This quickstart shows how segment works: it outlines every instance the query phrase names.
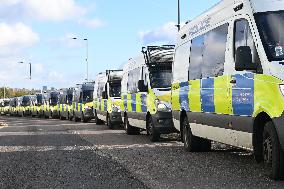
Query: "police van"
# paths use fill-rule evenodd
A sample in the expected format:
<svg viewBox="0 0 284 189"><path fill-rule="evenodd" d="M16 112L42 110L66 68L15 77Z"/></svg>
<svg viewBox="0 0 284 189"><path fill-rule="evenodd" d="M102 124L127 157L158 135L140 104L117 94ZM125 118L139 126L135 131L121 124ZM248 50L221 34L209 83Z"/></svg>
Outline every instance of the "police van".
<svg viewBox="0 0 284 189"><path fill-rule="evenodd" d="M77 85L74 91L73 100L73 112L72 117L73 117L75 122L77 122L81 121L86 123L90 121L90 120L94 118L93 111L93 101L94 83L92 82L88 82L86 83Z"/></svg>
<svg viewBox="0 0 284 189"><path fill-rule="evenodd" d="M188 151L205 151L211 149L211 141L215 141L246 149L253 150L256 160L265 164L272 178L277 179L283 178L284 174L284 66L284 0L237 0L231 1L223 0L211 9L185 25L180 32L176 49L173 67L172 102L172 107L175 127L181 132L184 144L184 148Z"/></svg>
<svg viewBox="0 0 284 189"><path fill-rule="evenodd" d="M31 107L32 103L32 96L30 95L25 95L27 96L23 96L21 100L22 100L22 101L19 107L19 115L23 117L24 116L29 116L30 114Z"/></svg>
<svg viewBox="0 0 284 189"><path fill-rule="evenodd" d="M10 104L10 108L11 108L13 112L13 116L23 116L22 112L21 114L20 111L22 108L22 97L15 97L11 99Z"/></svg>
<svg viewBox="0 0 284 189"><path fill-rule="evenodd" d="M98 123L102 122L106 122L109 128L113 129L115 125L121 125L122 123L121 110L121 83L123 70L108 70L104 73L100 73L97 77L95 81L94 100L94 110L95 122Z"/></svg>
<svg viewBox="0 0 284 189"><path fill-rule="evenodd" d="M32 97L32 102L31 115L32 117L39 116L40 114L41 107L43 103L43 94L41 93L37 93L36 95Z"/></svg>
<svg viewBox="0 0 284 189"><path fill-rule="evenodd" d="M43 95L42 104L39 110L39 117L45 118L49 118L50 117L46 116L46 113L45 112L49 111L48 109L48 105L50 97L50 93L44 92Z"/></svg>
<svg viewBox="0 0 284 189"><path fill-rule="evenodd" d="M9 107L10 99L6 98L7 99L2 99L1 108L1 113L2 115L6 115L8 113Z"/></svg>
<svg viewBox="0 0 284 189"><path fill-rule="evenodd" d="M4 113L4 99L0 99L0 115L3 115Z"/></svg>
<svg viewBox="0 0 284 189"><path fill-rule="evenodd" d="M9 114L11 116L17 116L16 111L16 98L10 98L9 101L9 103L7 107L6 108L5 115Z"/></svg>
<svg viewBox="0 0 284 189"><path fill-rule="evenodd" d="M173 124L171 108L170 104L171 96L172 66L174 51L174 46L170 45L165 46L150 46L143 48L141 54L136 58L129 59L128 63L123 67L122 90L122 115L125 129L127 134L139 134L141 130L146 130L148 135L150 136L151 141L158 141L161 134L167 134L175 131Z"/></svg>
<svg viewBox="0 0 284 189"><path fill-rule="evenodd" d="M72 104L73 98L74 88L67 88L69 89L65 89L61 90L59 97L59 118L62 120L69 119L67 120L72 120L72 111L73 113Z"/></svg>
<svg viewBox="0 0 284 189"><path fill-rule="evenodd" d="M58 104L59 98L59 92L57 91L53 91L49 93L45 96L45 101L43 107L44 107L43 112L43 116L46 118L51 118L53 119L58 118L59 114L58 113L59 108Z"/></svg>

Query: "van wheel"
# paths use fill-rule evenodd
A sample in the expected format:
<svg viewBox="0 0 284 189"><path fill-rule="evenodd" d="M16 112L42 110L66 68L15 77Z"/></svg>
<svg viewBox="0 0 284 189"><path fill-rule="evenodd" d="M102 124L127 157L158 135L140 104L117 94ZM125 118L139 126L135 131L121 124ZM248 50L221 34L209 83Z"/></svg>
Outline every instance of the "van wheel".
<svg viewBox="0 0 284 189"><path fill-rule="evenodd" d="M150 137L151 142L158 142L160 139L160 134L158 130L156 129L151 117L150 117L147 123L147 133Z"/></svg>
<svg viewBox="0 0 284 189"><path fill-rule="evenodd" d="M188 122L187 118L184 118L182 122L183 133L183 137L184 147L185 151L192 152L209 151L211 150L211 141L209 140L200 138L193 135L191 131L190 126Z"/></svg>
<svg viewBox="0 0 284 189"><path fill-rule="evenodd" d="M81 119L83 123L88 123L89 121L89 119L87 118L85 118L83 111L81 114Z"/></svg>
<svg viewBox="0 0 284 189"><path fill-rule="evenodd" d="M70 112L68 112L68 120L71 121L72 121L73 118L70 114Z"/></svg>
<svg viewBox="0 0 284 189"><path fill-rule="evenodd" d="M81 119L77 117L75 113L73 114L74 116L74 121L77 122L81 121Z"/></svg>
<svg viewBox="0 0 284 189"><path fill-rule="evenodd" d="M130 125L128 120L128 116L126 115L124 119L124 128L126 132L127 135L136 135L140 134L140 129L134 127Z"/></svg>
<svg viewBox="0 0 284 189"><path fill-rule="evenodd" d="M109 114L108 114L106 119L108 119L106 121L107 125L109 128L110 129L114 129L114 125L113 125L109 116Z"/></svg>
<svg viewBox="0 0 284 189"><path fill-rule="evenodd" d="M270 177L275 180L283 179L284 177L284 153L282 149L281 148L277 133L274 125L272 121L268 121L270 122L267 122L264 128L263 135L263 158L265 166Z"/></svg>

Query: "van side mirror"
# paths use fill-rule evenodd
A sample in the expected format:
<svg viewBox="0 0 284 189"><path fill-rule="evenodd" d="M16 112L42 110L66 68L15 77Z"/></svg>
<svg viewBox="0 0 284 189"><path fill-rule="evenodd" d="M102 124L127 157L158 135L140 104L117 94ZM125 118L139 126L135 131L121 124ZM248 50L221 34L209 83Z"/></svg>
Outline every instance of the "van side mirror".
<svg viewBox="0 0 284 189"><path fill-rule="evenodd" d="M103 99L107 99L108 98L107 95L106 91L103 91L102 93L102 97Z"/></svg>
<svg viewBox="0 0 284 189"><path fill-rule="evenodd" d="M256 71L257 69L257 65L252 62L252 52L250 47L248 46L241 46L237 48L236 54L236 58L235 67L236 71L242 71L247 70Z"/></svg>
<svg viewBox="0 0 284 189"><path fill-rule="evenodd" d="M145 86L145 84L144 80L139 80L138 83L138 90L141 92L148 92L148 88L149 87Z"/></svg>

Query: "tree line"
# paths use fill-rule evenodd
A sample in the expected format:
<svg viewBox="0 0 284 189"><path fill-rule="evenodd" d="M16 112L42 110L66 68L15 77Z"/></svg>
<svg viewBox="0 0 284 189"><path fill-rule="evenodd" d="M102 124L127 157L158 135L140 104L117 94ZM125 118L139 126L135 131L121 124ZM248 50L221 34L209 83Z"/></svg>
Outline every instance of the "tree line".
<svg viewBox="0 0 284 189"><path fill-rule="evenodd" d="M21 96L28 95L29 93L29 92L23 89L17 90L11 89L7 87L5 89L4 91L4 86L3 88L2 86L2 88L0 88L0 98L4 98L4 92L5 91L5 99L6 98L20 97Z"/></svg>

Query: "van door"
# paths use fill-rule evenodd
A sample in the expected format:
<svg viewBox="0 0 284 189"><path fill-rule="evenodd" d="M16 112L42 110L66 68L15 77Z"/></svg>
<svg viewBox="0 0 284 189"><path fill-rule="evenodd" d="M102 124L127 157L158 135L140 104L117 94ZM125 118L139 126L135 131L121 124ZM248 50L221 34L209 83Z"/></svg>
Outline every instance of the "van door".
<svg viewBox="0 0 284 189"><path fill-rule="evenodd" d="M233 114L239 116L252 116L254 109L254 73L247 71L248 72L238 73L233 75L230 82L232 86L232 102ZM252 59L254 63L260 66L260 60L256 48L250 28L249 23L246 19L240 19L235 21L234 28L235 26L234 33L234 52L236 52L237 48L241 46L250 46L252 53Z"/></svg>

